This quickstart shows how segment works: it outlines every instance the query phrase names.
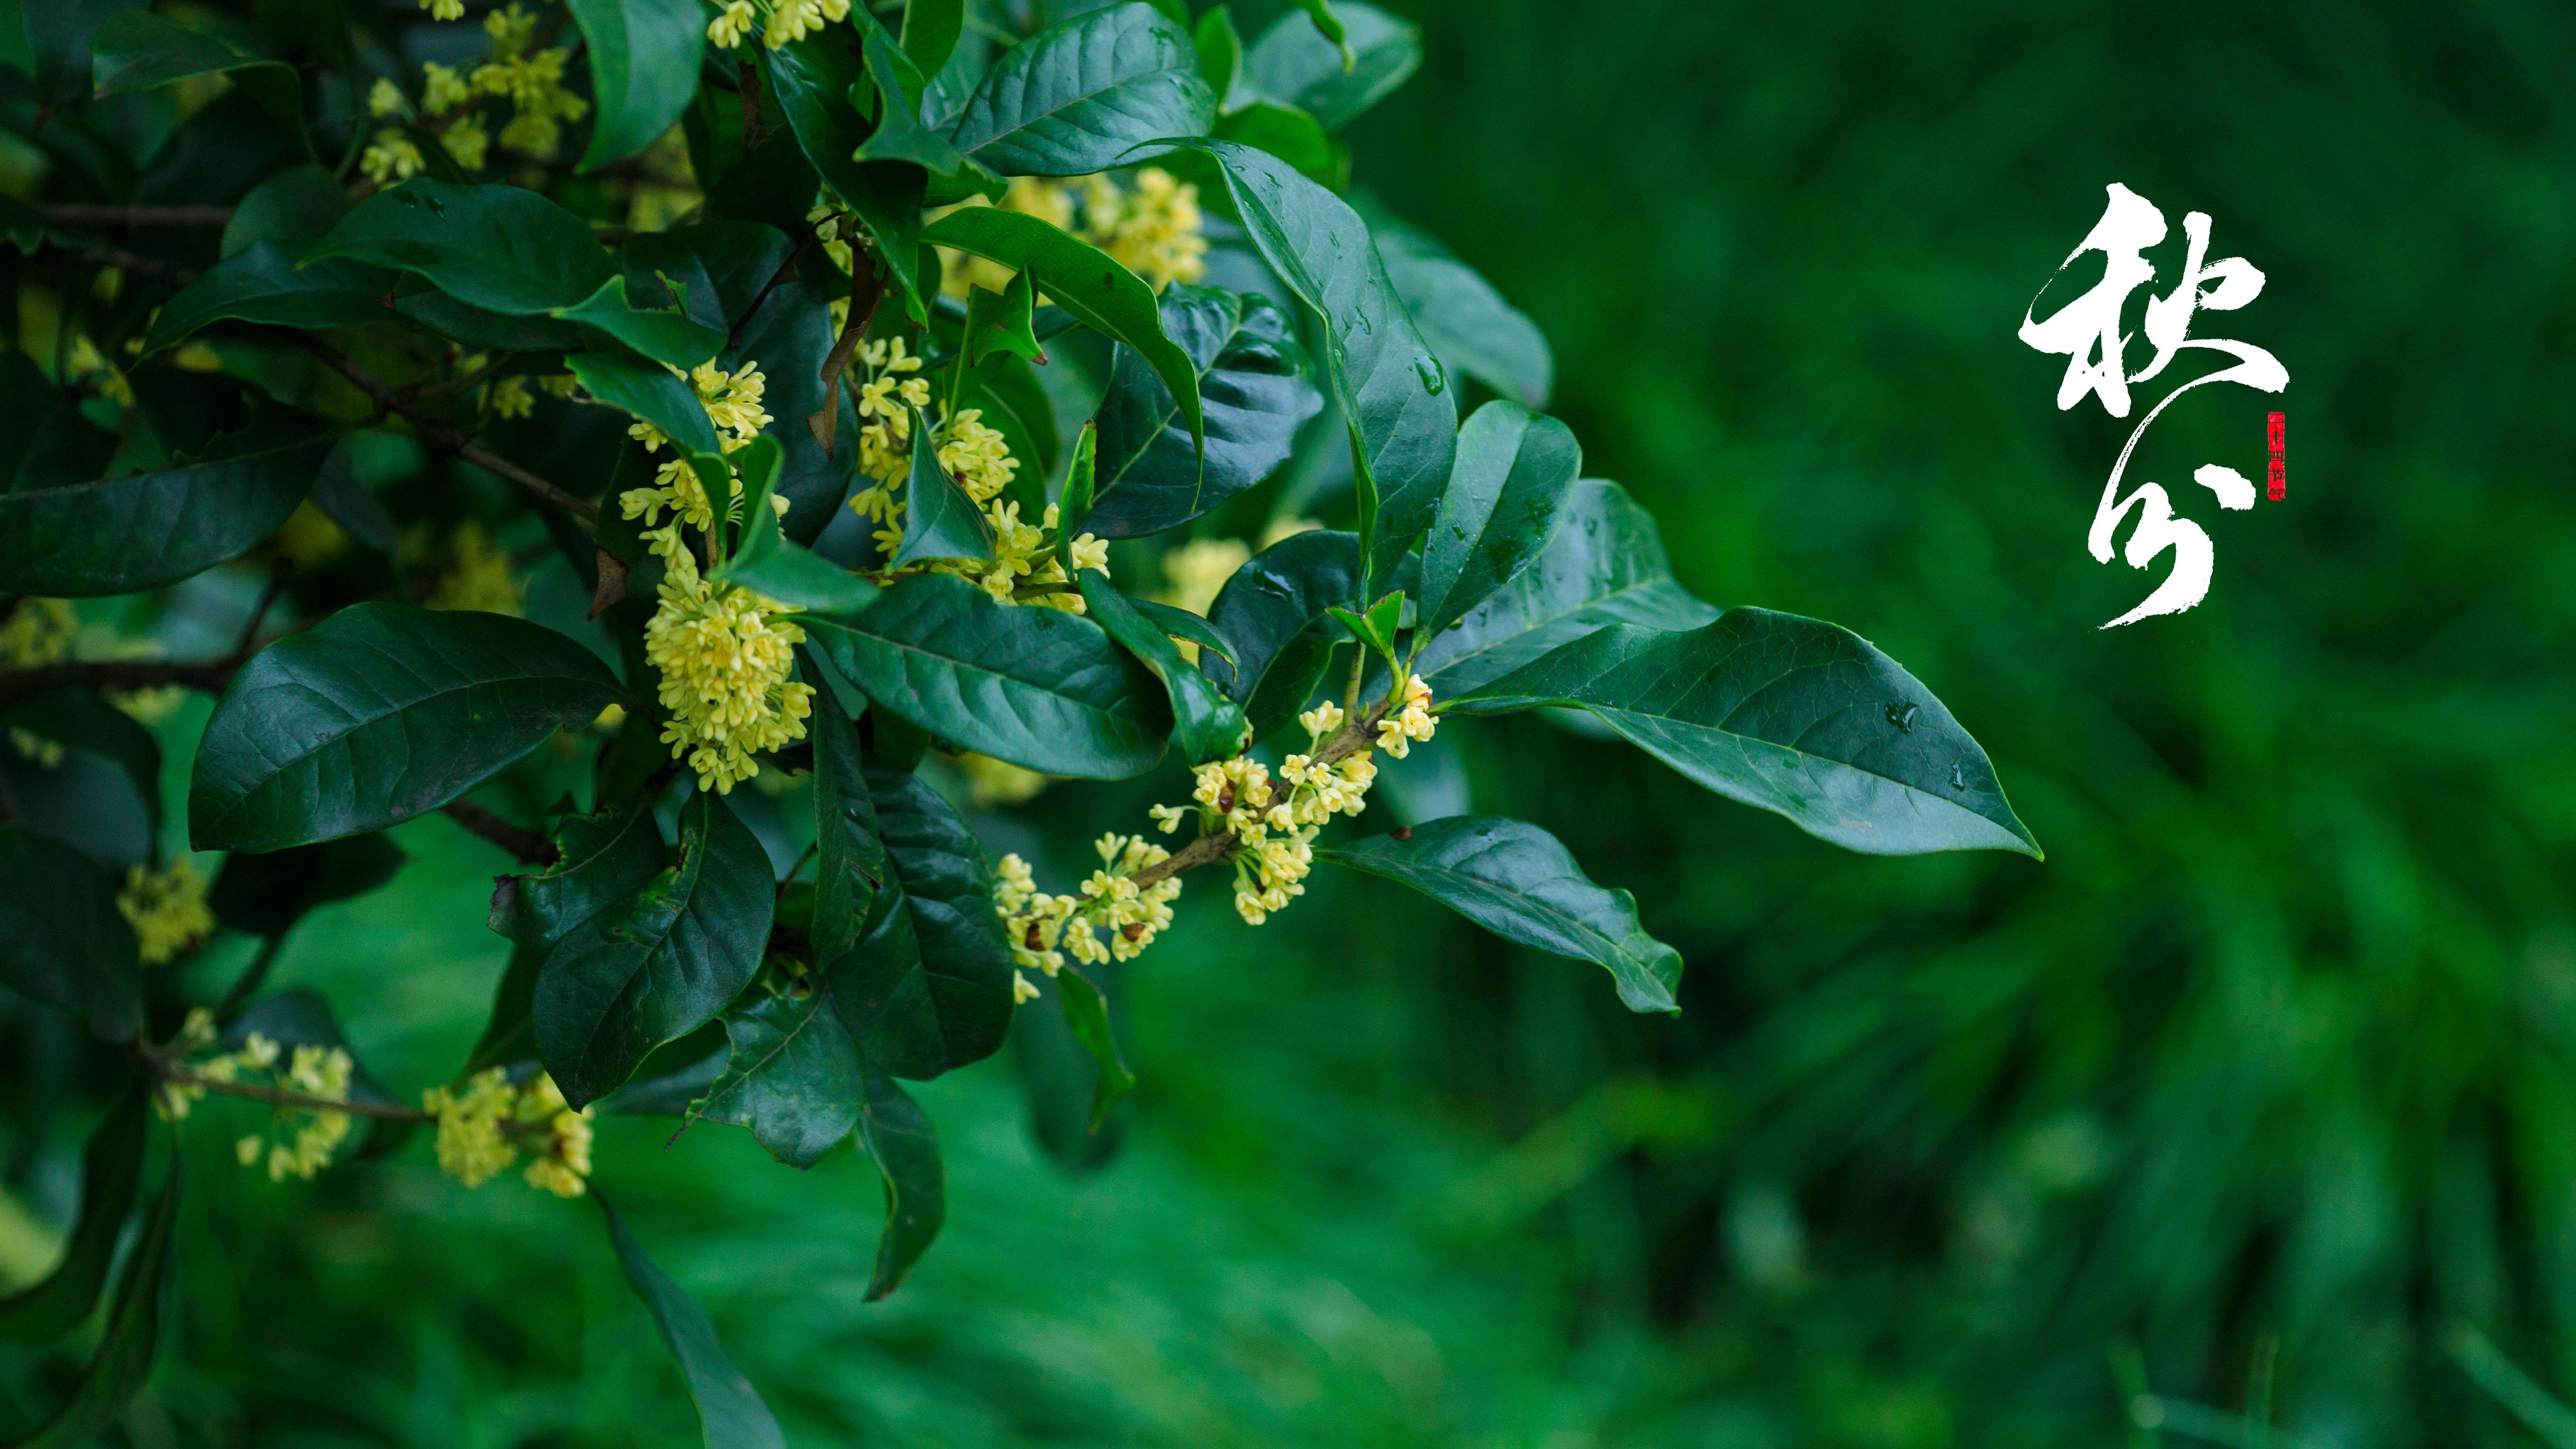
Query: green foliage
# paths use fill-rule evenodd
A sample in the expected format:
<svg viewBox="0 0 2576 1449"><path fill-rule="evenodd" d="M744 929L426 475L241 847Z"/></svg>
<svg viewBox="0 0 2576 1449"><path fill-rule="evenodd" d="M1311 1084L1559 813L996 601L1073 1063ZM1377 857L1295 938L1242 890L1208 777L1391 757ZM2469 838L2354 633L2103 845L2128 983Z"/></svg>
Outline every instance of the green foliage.
<svg viewBox="0 0 2576 1449"><path fill-rule="evenodd" d="M1651 520L1617 485L1585 479L1574 427L1543 415L1555 362L1531 320L1441 242L1349 197L1350 128L1422 65L1418 28L1368 5L1306 4L1244 42L1231 14L1164 1L1034 12L933 0L845 17L619 0L496 12L479 40L398 8L152 14L106 1L29 16L0 117L46 160L33 205L11 200L7 385L24 403L0 423L0 724L0 1008L37 1043L8 1099L40 1138L68 1104L118 1103L92 1138L71 1243L50 1278L0 1309L9 1336L54 1344L42 1373L6 1380L44 1444L156 1423L147 1390L187 1159L210 1153L330 1192L376 1171L587 1192L594 1132L617 1190L650 1174L620 1118L720 1124L818 1179L873 1169L885 1206L859 1300L893 1293L950 1225L951 1168L930 1110L976 1086L904 1090L1019 1046L1067 1161L1104 1161L1159 1073L1194 1069L1130 1009L1128 961L1167 930L1224 959L1171 904L1198 867L1229 866L1245 920L1283 910L1315 857L1414 886L1505 941L1603 964L1631 1012L1678 1012L1682 957L1547 829L1470 807L1469 715L1582 710L1686 778L1861 850L2035 849L1981 748L1910 673L1834 625L1699 602L1678 583ZM785 1441L699 1306L603 1204L617 1259L695 1397L710 1446ZM305 975L309 946L400 901L485 935L499 982L383 938L338 951L371 976ZM85 1368L65 1356L139 1207L150 1100L171 1124L171 1156ZM1037 883L1060 865L1040 818L1096 845L1101 870L1057 895ZM235 1380L253 1334L191 1331L185 1351ZM1078 781L1017 820L989 802L1027 784L1002 766ZM1400 830L1342 842L1380 773ZM229 1097L264 1107L248 1136L190 1118ZM864 1229L800 1234L845 1260ZM162 1383L191 1434L213 1408Z"/></svg>

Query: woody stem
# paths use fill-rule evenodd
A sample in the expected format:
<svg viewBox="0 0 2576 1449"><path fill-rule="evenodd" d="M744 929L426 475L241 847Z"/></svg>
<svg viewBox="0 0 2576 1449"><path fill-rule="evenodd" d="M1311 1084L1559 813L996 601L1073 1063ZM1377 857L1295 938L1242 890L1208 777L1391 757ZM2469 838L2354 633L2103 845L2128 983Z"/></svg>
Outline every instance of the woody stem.
<svg viewBox="0 0 2576 1449"><path fill-rule="evenodd" d="M1187 870L1225 860L1240 843L1236 832L1229 830L1203 834L1166 859L1136 872L1132 879L1140 890ZM1319 747L1312 757L1313 768L1328 767L1354 754L1374 747L1374 728L1396 704L1393 696L1350 720Z"/></svg>
<svg viewBox="0 0 2576 1449"><path fill-rule="evenodd" d="M338 1101L283 1089L233 1081L221 1080L156 1063L155 1073L163 1083L199 1088L212 1093L259 1101L281 1108L336 1112L390 1121L435 1122L435 1114L402 1106L350 1101Z"/></svg>

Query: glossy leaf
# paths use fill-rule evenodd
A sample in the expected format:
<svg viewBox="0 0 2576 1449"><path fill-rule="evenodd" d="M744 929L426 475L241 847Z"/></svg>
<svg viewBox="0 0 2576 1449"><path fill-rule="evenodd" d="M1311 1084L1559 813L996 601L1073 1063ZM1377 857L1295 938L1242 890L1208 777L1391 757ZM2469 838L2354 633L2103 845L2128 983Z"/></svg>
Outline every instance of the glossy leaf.
<svg viewBox="0 0 2576 1449"><path fill-rule="evenodd" d="M1136 1079L1119 1052L1105 999L1097 986L1077 970L1067 965L1058 971L1052 983L1069 1030L1098 1066L1099 1077L1089 1115L1089 1130L1096 1133L1118 1102L1135 1089Z"/></svg>
<svg viewBox="0 0 2576 1449"><path fill-rule="evenodd" d="M1580 473L1581 448L1565 424L1499 399L1480 408L1461 429L1456 462L1423 551L1419 628L1435 633L1496 592L1536 558L1554 536L1558 513Z"/></svg>
<svg viewBox="0 0 2576 1449"><path fill-rule="evenodd" d="M60 1260L44 1278L0 1301L0 1342L43 1343L68 1333L88 1317L107 1281L122 1231L138 1193L149 1119L144 1092L139 1087L120 1099L95 1128L83 1152L80 1204Z"/></svg>
<svg viewBox="0 0 2576 1449"><path fill-rule="evenodd" d="M357 204L307 255L306 262L337 256L418 275L461 303L505 314L536 314L581 304L614 274L613 262L586 222L532 191L509 185L459 185L418 177Z"/></svg>
<svg viewBox="0 0 2576 1449"><path fill-rule="evenodd" d="M1869 643L1835 625L1760 609L1736 607L1703 628L1676 632L1623 623L1598 629L1450 703L1473 713L1544 704L1580 707L1698 783L1731 798L1779 813L1821 839L1872 854L1905 854L1954 849L2007 849L2038 856L2036 841L2009 808L1985 753L1927 688Z"/></svg>
<svg viewBox="0 0 2576 1449"><path fill-rule="evenodd" d="M417 277L406 275L396 283L394 309L405 317L449 339L469 347L511 352L545 352L564 351L597 344L574 324L544 315L515 315L470 305L435 288Z"/></svg>
<svg viewBox="0 0 2576 1449"><path fill-rule="evenodd" d="M1311 529L1288 537L1252 558L1228 581L1210 608L1208 623L1229 645L1223 657L1202 656L1201 668L1227 686L1228 695L1243 705L1258 740L1281 728L1300 711L1322 677L1341 629L1326 618L1326 611L1358 593L1358 548L1355 534Z"/></svg>
<svg viewBox="0 0 2576 1449"><path fill-rule="evenodd" d="M1386 579L1412 543L1428 528L1450 470L1456 439L1456 400L1443 370L1397 296L1365 226L1349 206L1272 155L1227 142L1208 142L1253 242L1276 273L1321 319L1330 344L1328 367L1337 400L1355 435L1354 463L1360 497L1364 582Z"/></svg>
<svg viewBox="0 0 2576 1449"><path fill-rule="evenodd" d="M1006 175L1082 176L1156 157L1169 151L1147 143L1205 134L1215 114L1215 97L1203 75L1188 29L1146 4L1115 4L1073 17L1014 46L992 65L952 127L951 136L968 154Z"/></svg>
<svg viewBox="0 0 2576 1449"><path fill-rule="evenodd" d="M794 608L837 614L855 613L867 606L882 590L877 585L783 537L776 514L755 499L745 511L744 540L732 557L712 575L717 581L741 585Z"/></svg>
<svg viewBox="0 0 2576 1449"><path fill-rule="evenodd" d="M1679 952L1645 933L1630 892L1599 887L1584 874L1563 845L1547 832L1525 822L1490 816L1459 816L1414 825L1407 840L1385 834L1315 851L1318 858L1408 884L1505 938L1562 956L1598 962L1612 973L1622 1002L1634 1011L1678 1011L1673 992L1683 970Z"/></svg>
<svg viewBox="0 0 2576 1449"><path fill-rule="evenodd" d="M228 260L260 242L308 244L325 234L350 206L348 195L325 167L309 163L277 172L250 190L234 208L221 233L218 254ZM300 245L290 255L300 254Z"/></svg>
<svg viewBox="0 0 2576 1449"><path fill-rule="evenodd" d="M134 933L115 904L116 884L99 865L70 845L36 834L20 823L0 823L0 983L34 1001L87 1019L93 1036L108 1042L130 1041L142 1025L141 972Z"/></svg>
<svg viewBox="0 0 2576 1449"><path fill-rule="evenodd" d="M1080 572L1079 584L1090 618L1164 682L1175 721L1173 739L1192 763L1231 756L1242 746L1246 721L1241 707L1226 695L1215 681L1183 661L1176 646L1158 625L1148 620L1098 570L1087 569Z"/></svg>
<svg viewBox="0 0 2576 1449"><path fill-rule="evenodd" d="M947 576L920 576L899 581L854 620L809 620L804 627L831 663L878 707L968 749L1049 774L1095 778L1122 778L1147 770L1160 755L1172 724L1161 684L1087 619L1053 609L1011 606L994 601L975 585Z"/></svg>
<svg viewBox="0 0 2576 1449"><path fill-rule="evenodd" d="M927 175L921 167L903 162L860 162L854 154L871 132L848 99L851 86L866 83L863 66L842 40L813 36L765 53L772 90L798 144L835 199L861 219L878 243L877 258L889 271L890 284L916 322L927 322L929 301L918 268L918 244Z"/></svg>
<svg viewBox="0 0 2576 1449"><path fill-rule="evenodd" d="M816 276L797 276L781 283L739 325L739 335L716 360L728 372L756 362L767 379L762 406L778 420L768 431L781 448L781 465L775 491L789 500L792 508L781 525L787 540L811 543L837 514L847 494L855 465L855 448L843 447L837 457L827 455L803 420L827 406L839 409L839 436L854 439L859 427L847 388L826 394L819 371L836 337L827 310L835 289Z"/></svg>
<svg viewBox="0 0 2576 1449"><path fill-rule="evenodd" d="M1686 594L1674 580L1653 520L1618 485L1599 480L1579 480L1559 505L1553 534L1537 556L1496 593L1467 611L1456 625L1433 634L1414 666L1441 700L1463 694L1563 644L1611 623L1628 622L1668 629L1698 628L1717 617L1717 609Z"/></svg>
<svg viewBox="0 0 2576 1449"><path fill-rule="evenodd" d="M964 207L923 228L923 242L952 248L1033 274L1038 290L1084 325L1136 350L1177 400L1195 448L1203 442L1204 428L1196 367L1188 353L1166 335L1154 293L1148 285L1101 251L1036 217L994 207Z"/></svg>
<svg viewBox="0 0 2576 1449"><path fill-rule="evenodd" d="M809 652L800 657L808 678L817 682L809 728L814 760L812 791L816 813L816 863L809 960L818 967L830 967L856 946L864 935L878 892L888 886L890 868L882 841L857 730Z"/></svg>
<svg viewBox="0 0 2576 1449"><path fill-rule="evenodd" d="M1326 130L1311 114L1299 108L1259 100L1220 117L1212 133L1219 139L1234 142L1273 154L1322 187L1338 192L1350 185L1351 155L1348 144Z"/></svg>
<svg viewBox="0 0 2576 1449"><path fill-rule="evenodd" d="M1230 659L1235 646L1223 636L1217 633L1207 619L1184 609L1150 600L1132 599L1130 604L1149 621L1173 639L1192 643L1222 658Z"/></svg>
<svg viewBox="0 0 2576 1449"><path fill-rule="evenodd" d="M137 592L176 582L248 550L274 532L302 501L332 444L328 426L319 419L270 407L256 414L242 431L216 439L199 460L127 477L35 488L0 494L0 592L59 597L91 597Z"/></svg>
<svg viewBox="0 0 2576 1449"><path fill-rule="evenodd" d="M260 652L238 673L209 721L196 756L189 806L192 842L200 849L273 850L382 828L458 799L546 741L561 727L584 725L624 693L598 658L562 634L507 616L372 602L352 606Z"/></svg>
<svg viewBox="0 0 2576 1449"><path fill-rule="evenodd" d="M923 1080L981 1059L1000 1047L1012 1014L1012 956L992 899L991 866L982 846L946 802L921 778L873 756L863 765L891 878L874 897L865 935L856 947L823 967L837 1011L873 1069Z"/></svg>
<svg viewBox="0 0 2576 1449"><path fill-rule="evenodd" d="M607 1222L610 1238L628 1282L651 1313L661 1337L678 1362L700 1414L706 1449L785 1449L784 1436L757 1391L728 1357L704 1309L645 1254L605 1196L593 1191Z"/></svg>
<svg viewBox="0 0 2576 1449"><path fill-rule="evenodd" d="M101 97L135 93L199 77L223 76L291 130L300 142L303 138L301 81L293 67L278 61L240 55L216 39L144 10L110 17L97 26L92 57L95 94Z"/></svg>
<svg viewBox="0 0 2576 1449"><path fill-rule="evenodd" d="M690 384L656 363L622 350L573 353L566 358L566 366L596 400L623 410L659 430L690 452L717 453L721 442Z"/></svg>
<svg viewBox="0 0 2576 1449"><path fill-rule="evenodd" d="M153 1208L126 1259L103 1336L75 1392L51 1420L19 1442L22 1449L77 1449L117 1422L127 1403L148 1381L161 1332L161 1317L168 1290L182 1173L179 1159L174 1156Z"/></svg>
<svg viewBox="0 0 2576 1449"><path fill-rule="evenodd" d="M652 1050L713 1020L751 982L766 947L775 895L773 867L757 838L715 794L700 790L681 811L679 841L664 869L644 887L567 932L550 951L537 983L531 1013L541 1057L569 1103L578 1107L622 1085Z"/></svg>
<svg viewBox="0 0 2576 1449"><path fill-rule="evenodd" d="M1034 288L1026 271L1015 273L1000 294L981 287L970 288L961 346L964 360L960 375L975 369L996 351L1007 352L1035 362L1045 362L1045 354L1033 332Z"/></svg>
<svg viewBox="0 0 2576 1449"><path fill-rule="evenodd" d="M1419 30L1414 25L1358 0L1339 0L1331 8L1338 12L1345 36L1335 38L1319 32L1319 23L1294 13L1282 14L1253 44L1245 64L1252 83L1264 95L1311 112L1327 130L1338 131L1397 88L1419 68L1423 56Z"/></svg>
<svg viewBox="0 0 2576 1449"><path fill-rule="evenodd" d="M927 418L916 411L911 432L910 470L904 491L903 538L888 563L895 567L930 559L992 559L994 544L992 527L981 510L939 463L932 428Z"/></svg>
<svg viewBox="0 0 2576 1449"><path fill-rule="evenodd" d="M963 153L949 137L921 120L920 104L927 82L897 44L878 27L870 27L865 38L865 65L877 99L877 125L854 155L859 162L905 162L922 167L928 179L927 193L932 201L947 202L978 193L998 202L1008 185L983 162Z"/></svg>
<svg viewBox="0 0 2576 1449"><path fill-rule="evenodd" d="M1307 361L1284 312L1259 296L1174 283L1159 299L1164 330L1190 357L1205 409L1205 464L1203 470L1173 395L1139 353L1122 345L1114 354L1111 383L1099 412L1099 456L1094 503L1084 525L1105 538L1137 537L1188 522L1262 481L1288 459L1298 430L1321 409L1322 398L1307 376Z"/></svg>
<svg viewBox="0 0 2576 1449"><path fill-rule="evenodd" d="M877 1301L893 1291L928 1249L944 1222L945 1183L935 1130L929 1118L891 1077L870 1065L860 1126L861 1142L881 1174L886 1194L886 1219L866 1300Z"/></svg>
<svg viewBox="0 0 2576 1449"><path fill-rule="evenodd" d="M946 65L963 32L965 0L907 0L904 10L899 43L919 71L928 76L937 76Z"/></svg>
<svg viewBox="0 0 2576 1449"><path fill-rule="evenodd" d="M560 858L544 871L497 878L488 920L489 928L525 947L548 948L574 929L648 886L663 870L666 849L648 802L640 800L566 818L553 835Z"/></svg>
<svg viewBox="0 0 2576 1449"><path fill-rule="evenodd" d="M722 220L631 236L618 252L630 299L648 307L673 306L707 327L727 332L747 315L794 253L794 244L778 229L755 222Z"/></svg>
<svg viewBox="0 0 2576 1449"><path fill-rule="evenodd" d="M640 308L628 302L626 278L613 274L590 296L574 306L554 309L554 316L603 333L648 358L686 368L712 361L727 341L725 333L672 309Z"/></svg>
<svg viewBox="0 0 2576 1449"><path fill-rule="evenodd" d="M1363 613L1335 606L1327 611L1345 630L1353 640L1382 655L1393 655L1406 599L1405 591L1398 589L1386 595Z"/></svg>
<svg viewBox="0 0 2576 1449"><path fill-rule="evenodd" d="M694 99L704 47L705 13L695 0L569 0L569 7L585 38L595 114L590 139L578 167L585 173L648 148L675 124Z"/></svg>
<svg viewBox="0 0 2576 1449"><path fill-rule="evenodd" d="M1202 76L1207 82L1220 114L1233 110L1243 102L1236 93L1244 85L1243 66L1244 44L1227 5L1217 4L1198 17L1193 30L1194 47L1198 55Z"/></svg>
<svg viewBox="0 0 2576 1449"><path fill-rule="evenodd" d="M797 1168L811 1167L849 1134L859 1120L864 1068L857 1049L833 1007L829 984L807 990L805 996L756 994L721 1017L731 1048L723 1071L689 1110L689 1120L704 1119L748 1128L776 1160Z"/></svg>
<svg viewBox="0 0 2576 1449"><path fill-rule="evenodd" d="M372 833L264 854L234 854L227 857L208 893L207 904L222 924L247 934L274 937L284 935L304 914L321 905L369 893L390 881L407 861L407 855L382 834Z"/></svg>
<svg viewBox="0 0 2576 1449"><path fill-rule="evenodd" d="M393 274L358 262L332 259L299 269L297 262L306 242L262 240L223 260L171 298L154 320L145 343L146 356L173 345L220 319L313 330L366 325L391 319L385 300L392 288Z"/></svg>
<svg viewBox="0 0 2576 1449"><path fill-rule="evenodd" d="M65 689L50 692L1 715L0 724L58 744L68 750L91 755L114 765L126 777L145 816L150 837L158 840L162 813L161 771L162 753L151 730L92 690Z"/></svg>
<svg viewBox="0 0 2576 1449"><path fill-rule="evenodd" d="M1548 342L1535 323L1505 300L1489 282L1424 234L1378 211L1367 217L1390 276L1413 318L1444 364L1533 409L1545 407L1553 386L1553 360Z"/></svg>

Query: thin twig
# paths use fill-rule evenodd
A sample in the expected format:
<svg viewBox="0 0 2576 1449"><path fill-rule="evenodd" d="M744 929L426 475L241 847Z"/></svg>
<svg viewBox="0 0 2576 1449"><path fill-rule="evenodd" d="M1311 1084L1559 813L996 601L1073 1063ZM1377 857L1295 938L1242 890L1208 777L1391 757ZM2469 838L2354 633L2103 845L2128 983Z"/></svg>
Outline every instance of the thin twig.
<svg viewBox="0 0 2576 1449"><path fill-rule="evenodd" d="M780 268L773 274L728 334L727 348L738 345L744 332L772 292L794 274L799 260L813 238L809 235L800 240Z"/></svg>
<svg viewBox="0 0 2576 1449"><path fill-rule="evenodd" d="M222 1080L156 1063L156 1075L166 1084L198 1088L211 1093L264 1102L276 1107L324 1112L337 1112L389 1121L426 1123L436 1121L436 1115L417 1108L358 1101L341 1101L256 1084Z"/></svg>
<svg viewBox="0 0 2576 1449"><path fill-rule="evenodd" d="M161 259L110 247L93 247L75 251L49 242L46 246L47 251L67 254L67 259L75 264L105 268L114 268L139 275L157 277L185 284L194 281L200 274L197 270Z"/></svg>
<svg viewBox="0 0 2576 1449"><path fill-rule="evenodd" d="M155 661L82 661L57 663L24 670L0 672L0 712L52 691L74 688L132 690L173 684L210 693L220 693L239 666L238 659L185 662Z"/></svg>
<svg viewBox="0 0 2576 1449"><path fill-rule="evenodd" d="M473 833L502 848L525 865L552 865L560 859L560 851L540 833L513 824L474 802L460 799L442 806L441 811Z"/></svg>
<svg viewBox="0 0 2576 1449"><path fill-rule="evenodd" d="M530 494L595 525L598 515L597 507L476 444L467 433L418 409L409 399L321 339L302 333L295 333L296 341L336 370L385 409L407 418L422 438L512 482Z"/></svg>
<svg viewBox="0 0 2576 1449"><path fill-rule="evenodd" d="M71 226L145 226L221 228L229 223L234 209L229 206L187 205L111 205L72 203L35 203L32 208L47 222Z"/></svg>
<svg viewBox="0 0 2576 1449"><path fill-rule="evenodd" d="M843 329L822 365L823 405L806 420L828 459L833 451L837 427L840 380L850 360L857 351L884 295L886 270L878 265L872 253L854 249L851 295Z"/></svg>
<svg viewBox="0 0 2576 1449"><path fill-rule="evenodd" d="M1179 873L1226 859L1241 844L1234 830L1202 834L1180 850L1160 862L1137 871L1131 878L1140 891ZM1396 702L1391 698L1349 721L1313 754L1313 767L1327 767L1349 756L1376 747L1374 733L1377 724Z"/></svg>

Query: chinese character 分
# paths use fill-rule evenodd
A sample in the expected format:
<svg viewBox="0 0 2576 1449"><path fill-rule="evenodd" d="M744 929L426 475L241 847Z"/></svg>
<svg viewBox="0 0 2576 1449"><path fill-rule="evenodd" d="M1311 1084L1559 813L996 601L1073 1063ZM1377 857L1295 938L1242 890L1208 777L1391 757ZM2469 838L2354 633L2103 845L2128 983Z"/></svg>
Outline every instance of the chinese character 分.
<svg viewBox="0 0 2576 1449"><path fill-rule="evenodd" d="M2148 425L2182 393L2206 384L2228 382L2276 393L2286 389L2289 374L2270 352L2240 341L2188 337L2194 312L2239 310L2260 295L2265 275L2240 256L2206 261L2212 218L2194 211L2183 219L2187 248L2180 278L2171 292L2146 301L2142 329L2154 352L2142 369L2129 373L2125 355L2131 337L2122 330L2122 314L2131 293L2157 275L2142 253L2165 240L2168 225L2160 209L2123 185L2112 183L2104 214L2059 270L2091 251L2103 254L2105 270L2098 284L2042 322L2026 313L2017 335L2032 348L2070 358L2055 401L2062 412L2092 393L2111 417L2127 417L2131 407L2130 384L2151 381L2184 349L2206 349L2237 359L2233 364L2179 384L2148 410L2128 439L2107 480L2088 535L2088 550L2101 563L2112 560L2114 534L2133 508L2140 514L2123 553L2130 567L2143 569L2169 549L2174 555L2172 572L2140 605L2101 627L2109 628L2191 608L2204 598L2212 581L2213 553L2210 538L2197 523L2175 516L2165 489L2151 481L2121 495L2123 470ZM2194 472L2194 481L2213 491L2221 508L2243 510L2254 506L2254 484L2231 468L2207 464Z"/></svg>

